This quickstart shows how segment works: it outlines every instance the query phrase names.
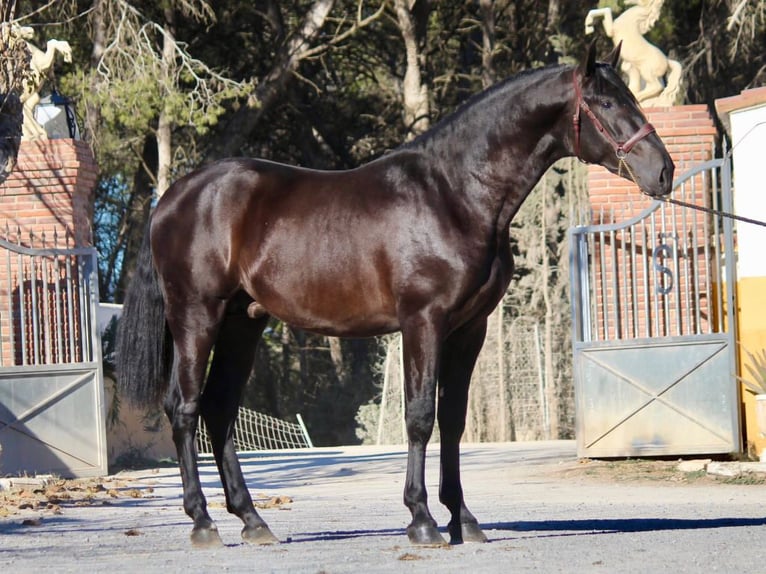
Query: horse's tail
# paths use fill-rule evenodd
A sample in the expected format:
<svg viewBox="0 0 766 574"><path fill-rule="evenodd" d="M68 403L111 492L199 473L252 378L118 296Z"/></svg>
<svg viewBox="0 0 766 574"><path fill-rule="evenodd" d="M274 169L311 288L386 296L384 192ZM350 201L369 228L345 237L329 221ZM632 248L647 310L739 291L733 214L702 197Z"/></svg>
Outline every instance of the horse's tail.
<svg viewBox="0 0 766 574"><path fill-rule="evenodd" d="M153 264L149 236L148 226L138 256L137 265L124 302L122 316L119 322L117 337L116 358L116 368L119 388L123 397L136 406L146 406L160 403L167 390L172 357L172 345L164 311L165 306L156 271Z"/></svg>
<svg viewBox="0 0 766 574"><path fill-rule="evenodd" d="M666 86L660 97L663 102L667 102L667 105L671 105L675 102L681 87L682 67L679 62L668 58L669 71L666 78Z"/></svg>

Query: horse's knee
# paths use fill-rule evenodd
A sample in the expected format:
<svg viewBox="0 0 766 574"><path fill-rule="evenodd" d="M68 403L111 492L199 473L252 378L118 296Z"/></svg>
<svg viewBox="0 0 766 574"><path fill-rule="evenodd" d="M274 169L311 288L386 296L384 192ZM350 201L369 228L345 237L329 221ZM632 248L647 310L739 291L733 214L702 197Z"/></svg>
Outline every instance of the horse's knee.
<svg viewBox="0 0 766 574"><path fill-rule="evenodd" d="M433 430L435 419L435 404L433 400L427 399L413 399L407 402L406 416L405 419L408 436L411 440L419 440L428 441Z"/></svg>

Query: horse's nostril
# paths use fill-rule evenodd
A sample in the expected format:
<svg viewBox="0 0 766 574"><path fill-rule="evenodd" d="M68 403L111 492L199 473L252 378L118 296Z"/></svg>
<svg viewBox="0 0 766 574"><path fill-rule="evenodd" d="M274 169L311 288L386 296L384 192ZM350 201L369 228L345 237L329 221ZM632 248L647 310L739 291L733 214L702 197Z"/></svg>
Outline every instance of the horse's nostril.
<svg viewBox="0 0 766 574"><path fill-rule="evenodd" d="M664 166L660 173L659 180L660 186L664 188L668 187L669 185L668 169Z"/></svg>
<svg viewBox="0 0 766 574"><path fill-rule="evenodd" d="M674 164L669 160L664 163L659 175L659 180L658 182L661 188L665 190L665 193L669 193L672 191L674 171Z"/></svg>

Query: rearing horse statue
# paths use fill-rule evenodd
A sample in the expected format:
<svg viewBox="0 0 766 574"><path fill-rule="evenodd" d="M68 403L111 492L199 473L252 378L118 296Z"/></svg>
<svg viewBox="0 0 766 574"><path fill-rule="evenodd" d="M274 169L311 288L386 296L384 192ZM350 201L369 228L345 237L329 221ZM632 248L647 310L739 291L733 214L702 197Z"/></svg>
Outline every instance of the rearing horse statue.
<svg viewBox="0 0 766 574"><path fill-rule="evenodd" d="M654 25L659 16L664 0L626 0L626 4L635 4L614 20L610 7L591 10L586 16L585 25L586 34L594 33L594 20L603 17L603 25L606 35L612 39L615 45L622 44L621 53L622 60L621 68L628 78L628 86L643 106L669 106L674 104L680 88L682 69L680 63L667 57L655 46L643 37Z"/></svg>
<svg viewBox="0 0 766 574"><path fill-rule="evenodd" d="M19 96L22 90L24 75L30 59L30 54L25 43L17 39L11 32L12 24L8 23L0 23L0 51L2 58L0 65L0 183L4 182L15 167L22 137L23 106Z"/></svg>
<svg viewBox="0 0 766 574"><path fill-rule="evenodd" d="M29 41L34 35L33 28L15 25L11 26L11 34L17 38L24 41L31 54L30 65L30 71L23 85L23 91L20 97L23 104L24 119L23 124L23 138L28 139L47 138L46 130L35 120L34 111L40 100L40 91L53 64L57 53L61 54L66 62L72 62L72 51L69 42L52 39L47 41L45 53Z"/></svg>

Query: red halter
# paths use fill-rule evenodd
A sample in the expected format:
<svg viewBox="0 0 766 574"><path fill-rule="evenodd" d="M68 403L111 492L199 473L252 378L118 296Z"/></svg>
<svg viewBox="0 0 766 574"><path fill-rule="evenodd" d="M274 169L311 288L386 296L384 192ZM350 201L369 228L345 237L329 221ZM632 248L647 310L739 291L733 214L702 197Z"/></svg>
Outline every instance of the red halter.
<svg viewBox="0 0 766 574"><path fill-rule="evenodd" d="M575 68L573 80L576 99L575 111L573 117L574 139L575 154L580 160L580 141L581 119L580 112L583 111L590 119L593 124L597 129L610 143L614 149L617 157L621 162L638 142L648 135L655 132L655 129L651 123L646 123L630 138L626 141L622 143L617 142L605 128L591 110L587 103L583 100L580 84L578 70Z"/></svg>

